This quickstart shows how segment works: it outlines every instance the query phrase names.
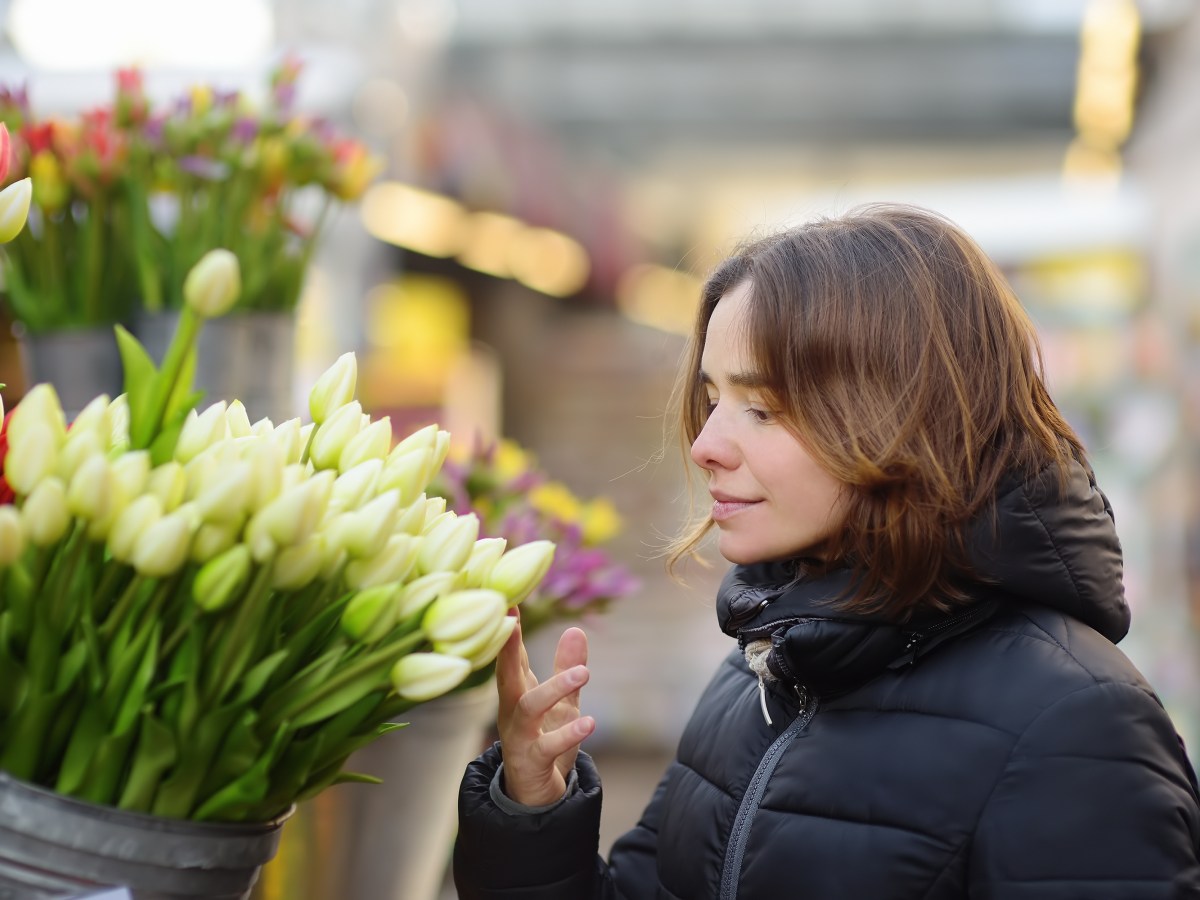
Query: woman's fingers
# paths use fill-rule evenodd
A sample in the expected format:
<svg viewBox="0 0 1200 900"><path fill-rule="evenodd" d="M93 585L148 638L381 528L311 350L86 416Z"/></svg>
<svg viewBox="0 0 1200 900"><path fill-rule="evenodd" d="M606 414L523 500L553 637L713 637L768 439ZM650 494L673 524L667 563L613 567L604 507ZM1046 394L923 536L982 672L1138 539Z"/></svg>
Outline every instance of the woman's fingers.
<svg viewBox="0 0 1200 900"><path fill-rule="evenodd" d="M559 703L579 691L589 678L589 673L585 666L575 666L556 675L540 685L525 692L517 703L514 717L526 722L526 730L530 732L540 730L542 719ZM553 726L560 724L554 721Z"/></svg>
<svg viewBox="0 0 1200 900"><path fill-rule="evenodd" d="M566 671L576 666L586 666L588 655L588 647L586 633L578 627L572 627L567 629L560 638L556 648L554 663L554 669L556 674ZM572 706L578 710L580 703L579 693L577 689L568 699Z"/></svg>
<svg viewBox="0 0 1200 900"><path fill-rule="evenodd" d="M576 719L561 727L541 735L536 742L538 754L548 766L564 754L577 750L582 741L592 734L595 729L595 720L591 717L585 716Z"/></svg>

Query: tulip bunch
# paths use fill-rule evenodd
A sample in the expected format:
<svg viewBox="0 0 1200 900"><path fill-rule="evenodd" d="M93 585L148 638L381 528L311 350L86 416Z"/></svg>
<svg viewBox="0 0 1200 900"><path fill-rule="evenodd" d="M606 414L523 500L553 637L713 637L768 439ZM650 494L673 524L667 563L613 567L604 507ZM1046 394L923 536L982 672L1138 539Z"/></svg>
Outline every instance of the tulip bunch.
<svg viewBox="0 0 1200 900"><path fill-rule="evenodd" d="M511 440L501 440L491 445L477 444L466 454L448 459L429 491L446 499L455 512L479 516L483 535L519 545L548 540L557 548L547 572L521 606L522 632L529 636L552 622L574 619L604 611L613 602L634 593L640 585L627 568L615 561L603 546L619 534L621 519L609 499L601 497L583 500L562 482L554 479L540 466L534 456Z"/></svg>
<svg viewBox="0 0 1200 900"><path fill-rule="evenodd" d="M371 779L341 770L350 753L398 726L391 721L413 705L485 679L517 620L508 611L535 590L551 564L555 545L542 539L518 546L480 536L477 516L457 513L426 491L448 454L449 434L431 425L394 444L388 419L371 420L354 398L358 371L353 353L344 355L319 379L308 398L311 421L251 422L237 399L191 409L188 374L197 324L231 305L238 289L237 261L218 251L203 259L184 282L188 307L160 370L130 335L118 333L126 370L125 394L96 397L68 427L52 386L35 386L6 419L7 452L0 469L15 502L0 505L0 769L60 792L129 810L194 820L265 821L337 781Z"/></svg>
<svg viewBox="0 0 1200 900"><path fill-rule="evenodd" d="M293 112L292 101L301 66L287 59L272 73L266 102L257 107L241 94L198 84L181 97L158 106L150 102L139 70L119 70L112 103L71 118L42 118L33 113L25 90L0 89L0 120L13 130L12 176L33 175L33 216L5 266L12 315L33 332L127 321L140 307L152 312L183 307L183 279L211 246L228 247L237 255L244 278L238 309L285 310L296 308L306 270L333 206L358 199L382 166L361 142L337 133L328 123Z"/></svg>

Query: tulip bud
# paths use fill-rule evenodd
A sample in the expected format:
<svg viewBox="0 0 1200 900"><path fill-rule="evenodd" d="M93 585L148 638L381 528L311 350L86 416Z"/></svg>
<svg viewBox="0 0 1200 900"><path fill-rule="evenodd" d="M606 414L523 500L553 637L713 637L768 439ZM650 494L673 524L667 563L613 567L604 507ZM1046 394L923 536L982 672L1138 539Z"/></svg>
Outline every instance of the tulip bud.
<svg viewBox="0 0 1200 900"><path fill-rule="evenodd" d="M489 637L507 610L506 598L497 591L484 589L471 589L449 593L435 601L426 611L422 619L422 628L429 640L435 643L450 643L461 642L482 632Z"/></svg>
<svg viewBox="0 0 1200 900"><path fill-rule="evenodd" d="M205 522L229 525L240 522L247 511L247 505L252 493L252 465L243 461L238 461L222 469L210 470L208 478L202 483L194 498L201 519Z"/></svg>
<svg viewBox="0 0 1200 900"><path fill-rule="evenodd" d="M251 553L244 544L236 544L204 564L196 574L193 583L193 599L202 611L213 612L222 609L236 599L249 574L251 567Z"/></svg>
<svg viewBox="0 0 1200 900"><path fill-rule="evenodd" d="M392 440L392 429L390 418L386 416L371 423L347 442L339 458L338 465L339 471L345 472L357 465L369 460L377 460L381 462L387 456Z"/></svg>
<svg viewBox="0 0 1200 900"><path fill-rule="evenodd" d="M447 693L462 683L470 673L470 664L461 658L434 653L412 653L398 660L391 672L391 680L394 690L403 698L417 702L424 702Z"/></svg>
<svg viewBox="0 0 1200 900"><path fill-rule="evenodd" d="M424 489L433 475L434 450L426 448L414 450L399 456L389 456L380 478L380 484L383 489L397 489L400 493L402 505L409 506Z"/></svg>
<svg viewBox="0 0 1200 900"><path fill-rule="evenodd" d="M132 561L134 548L139 536L163 516L163 508L160 500L154 494L144 494L134 499L118 516L109 532L108 543L110 555L121 562L128 563Z"/></svg>
<svg viewBox="0 0 1200 900"><path fill-rule="evenodd" d="M336 411L354 399L357 377L357 367L356 358L353 352L348 352L341 355L318 379L309 394L309 409L312 422L318 425L324 424Z"/></svg>
<svg viewBox="0 0 1200 900"><path fill-rule="evenodd" d="M122 450L130 444L129 429L129 411L127 395L122 394L114 398L109 407L108 414L110 429L108 437L108 446L110 450Z"/></svg>
<svg viewBox="0 0 1200 900"><path fill-rule="evenodd" d="M507 628L510 634L512 629L505 624L510 617L502 613L499 617L484 623L479 630L460 639L452 641L442 640L432 640L433 649L437 652L460 657L466 659L474 664L475 659L483 654L494 643L498 631ZM500 601L503 606L504 599L501 594ZM452 594L443 599L449 599Z"/></svg>
<svg viewBox="0 0 1200 900"><path fill-rule="evenodd" d="M480 669L492 662L496 657L514 631L518 621L515 616L505 616L501 621L491 636L490 640L479 650L467 658L473 671Z"/></svg>
<svg viewBox="0 0 1200 900"><path fill-rule="evenodd" d="M367 588L354 595L347 604L341 618L341 626L344 632L352 638L363 643L373 643L381 638L395 626L397 619L394 598L398 591L398 584L389 583Z"/></svg>
<svg viewBox="0 0 1200 900"><path fill-rule="evenodd" d="M421 534L424 526L426 509L425 498L423 494L399 512L393 527L394 531L416 536Z"/></svg>
<svg viewBox="0 0 1200 900"><path fill-rule="evenodd" d="M458 575L454 572L438 572L416 578L407 584L397 599L398 615L400 619L405 619L422 611L449 590Z"/></svg>
<svg viewBox="0 0 1200 900"><path fill-rule="evenodd" d="M379 459L369 459L346 471L335 480L329 507L333 511L353 510L360 507L367 498L374 495L376 483L383 466L383 461Z"/></svg>
<svg viewBox="0 0 1200 900"><path fill-rule="evenodd" d="M99 434L90 429L77 430L73 427L69 433L58 457L55 473L68 484L85 459L95 456L104 456L106 449Z"/></svg>
<svg viewBox="0 0 1200 900"><path fill-rule="evenodd" d="M282 448L285 464L299 463L303 447L301 435L301 424L299 418L294 418L285 421L276 426L269 436L270 442ZM308 439L306 434L304 440Z"/></svg>
<svg viewBox="0 0 1200 900"><path fill-rule="evenodd" d="M4 478L18 496L28 496L40 482L53 475L56 469L60 443L49 424L38 422L28 422L18 437L10 436L9 450L5 462ZM20 410L20 404L12 416L14 421Z"/></svg>
<svg viewBox="0 0 1200 900"><path fill-rule="evenodd" d="M263 562L283 547L293 546L306 540L322 517L328 500L328 490L333 480L333 472L321 473L289 490L283 492L252 516L245 529L245 539L250 546L256 561Z"/></svg>
<svg viewBox="0 0 1200 900"><path fill-rule="evenodd" d="M65 416L55 389L48 383L40 383L31 388L12 411L6 431L10 447L22 441L27 428L39 423L50 428L56 447L61 446L66 437Z"/></svg>
<svg viewBox="0 0 1200 900"><path fill-rule="evenodd" d="M225 314L234 304L241 292L240 268L237 258L231 251L224 249L214 249L206 253L187 273L183 287L183 297L188 306L202 317L211 318Z"/></svg>
<svg viewBox="0 0 1200 900"><path fill-rule="evenodd" d="M374 556L378 553L393 530L393 526L398 510L398 494L394 491L387 491L356 510L338 514L326 527L325 531L331 541L346 551L350 557L360 559Z"/></svg>
<svg viewBox="0 0 1200 900"><path fill-rule="evenodd" d="M200 522L193 537L190 550L189 557L193 562L203 565L228 550L238 542L239 530L236 526Z"/></svg>
<svg viewBox="0 0 1200 900"><path fill-rule="evenodd" d="M362 428L362 412L360 404L355 400L340 407L317 430L313 438L308 457L316 469L336 469L342 452L347 444Z"/></svg>
<svg viewBox="0 0 1200 900"><path fill-rule="evenodd" d="M507 542L505 538L484 538L476 541L464 569L465 578L464 585L469 588L477 588L483 586L487 576L506 548Z"/></svg>
<svg viewBox="0 0 1200 900"><path fill-rule="evenodd" d="M441 519L425 534L418 557L418 568L423 573L442 571L456 572L463 568L469 558L478 535L479 523L478 517L472 513L462 516L451 515L447 518Z"/></svg>
<svg viewBox="0 0 1200 900"><path fill-rule="evenodd" d="M103 442L107 442L111 429L111 417L109 411L111 402L107 394L101 394L90 401L76 416L72 422L68 438L83 431L96 431Z"/></svg>
<svg viewBox="0 0 1200 900"><path fill-rule="evenodd" d="M255 437L264 438L268 438L273 434L275 426L269 417L263 417L253 423L251 427L251 432Z"/></svg>
<svg viewBox="0 0 1200 900"><path fill-rule="evenodd" d="M447 457L450 448L451 436L449 432L443 430L439 430L436 436L436 442L430 478L437 474L441 469Z"/></svg>
<svg viewBox="0 0 1200 900"><path fill-rule="evenodd" d="M225 415L228 435L235 438L249 437L253 435L253 430L244 404L239 400L235 399L229 403Z"/></svg>
<svg viewBox="0 0 1200 900"><path fill-rule="evenodd" d="M187 416L175 447L174 456L179 463L187 463L216 442L225 438L227 432L226 405L224 401L217 401L198 415L194 409Z"/></svg>
<svg viewBox="0 0 1200 900"><path fill-rule="evenodd" d="M280 493L283 485L283 476L286 459L284 448L266 438L254 441L243 459L250 469L250 481L246 501L247 508L252 512L260 509Z"/></svg>
<svg viewBox="0 0 1200 900"><path fill-rule="evenodd" d="M272 573L271 588L280 591L296 591L310 584L321 572L325 557L320 538L314 535L303 542L294 546L281 549L275 558Z"/></svg>
<svg viewBox="0 0 1200 900"><path fill-rule="evenodd" d="M344 576L347 586L359 590L390 582L402 582L414 567L420 539L406 534L393 534L387 541L379 553L369 559L353 560L347 564Z"/></svg>
<svg viewBox="0 0 1200 900"><path fill-rule="evenodd" d="M193 531L189 515L177 510L166 515L152 524L135 539L132 553L131 564L141 575L152 578L160 578L176 573L187 560Z"/></svg>
<svg viewBox="0 0 1200 900"><path fill-rule="evenodd" d="M436 445L436 439L438 427L435 423L425 426L410 434L397 443L391 452L389 460L394 457L418 450L434 450Z"/></svg>
<svg viewBox="0 0 1200 900"><path fill-rule="evenodd" d="M10 566L17 562L23 554L26 542L26 537L20 514L16 507L10 504L0 505L0 570Z"/></svg>
<svg viewBox="0 0 1200 900"><path fill-rule="evenodd" d="M426 498L425 526L426 530L432 522L446 511L446 498L439 496Z"/></svg>
<svg viewBox="0 0 1200 900"><path fill-rule="evenodd" d="M484 582L485 587L501 592L508 598L510 605L516 605L533 591L545 576L554 558L555 544L547 540L537 540L516 547L508 551L496 562Z"/></svg>
<svg viewBox="0 0 1200 900"><path fill-rule="evenodd" d="M149 452L145 450L138 450L122 454L115 459L112 466L113 476L123 495L130 500L142 493L147 483L151 469Z"/></svg>
<svg viewBox="0 0 1200 900"><path fill-rule="evenodd" d="M0 191L0 244L11 242L23 230L28 217L32 195L32 180L27 176Z"/></svg>
<svg viewBox="0 0 1200 900"><path fill-rule="evenodd" d="M25 533L34 546L45 547L56 543L64 537L70 525L70 517L66 499L66 489L62 481L52 476L41 480L26 499L21 509Z"/></svg>
<svg viewBox="0 0 1200 900"><path fill-rule="evenodd" d="M175 461L168 461L150 471L146 486L146 491L158 497L165 512L173 511L186 499L188 479L182 464Z"/></svg>
<svg viewBox="0 0 1200 900"><path fill-rule="evenodd" d="M72 516L90 522L103 519L109 514L113 501L113 480L111 465L106 457L98 453L87 459L79 466L69 484L67 495L68 510Z"/></svg>

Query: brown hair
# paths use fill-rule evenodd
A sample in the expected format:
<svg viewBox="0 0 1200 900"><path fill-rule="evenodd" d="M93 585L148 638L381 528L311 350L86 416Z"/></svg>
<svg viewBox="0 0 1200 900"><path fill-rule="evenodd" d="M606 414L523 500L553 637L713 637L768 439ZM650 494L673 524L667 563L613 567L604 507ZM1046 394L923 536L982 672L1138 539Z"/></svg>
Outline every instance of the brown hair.
<svg viewBox="0 0 1200 900"><path fill-rule="evenodd" d="M704 286L697 318L675 395L685 456L706 422L709 398L698 374L707 326L718 299L742 283L751 287L746 339L767 393L783 420L819 464L846 487L846 517L825 548L828 565L853 565L863 576L839 608L882 612L901 619L926 606L944 609L965 598L960 579L970 574L965 536L972 519L991 510L1000 479L1010 473L1028 477L1052 464L1064 484L1071 459L1087 464L1082 444L1047 394L1035 329L1003 275L970 237L940 215L909 206L872 205L747 243L713 272ZM669 570L695 551L714 523L707 517L689 527L669 548Z"/></svg>

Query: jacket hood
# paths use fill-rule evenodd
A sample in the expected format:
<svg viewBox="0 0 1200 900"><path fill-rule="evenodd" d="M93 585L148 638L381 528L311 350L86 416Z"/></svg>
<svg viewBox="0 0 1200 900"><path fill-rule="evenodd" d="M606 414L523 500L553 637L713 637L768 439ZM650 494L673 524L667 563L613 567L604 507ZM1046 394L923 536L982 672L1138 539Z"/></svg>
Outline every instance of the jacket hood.
<svg viewBox="0 0 1200 900"><path fill-rule="evenodd" d="M1049 467L1030 480L1009 479L1001 485L993 511L983 516L970 529L968 546L977 581L971 591L977 602L952 613L927 613L903 624L892 623L884 614L865 615L840 612L836 605L857 577L853 570L843 569L818 575L802 575L795 560L731 567L718 592L717 615L723 630L743 643L767 638L773 643L767 666L778 679L827 695L854 689L889 668L911 663L939 644L978 625L1006 603L1031 602L1055 609L1087 624L1115 644L1126 635L1131 620L1122 585L1122 556L1110 505L1087 468L1072 463L1065 491L1060 491L1056 469Z"/></svg>

